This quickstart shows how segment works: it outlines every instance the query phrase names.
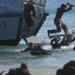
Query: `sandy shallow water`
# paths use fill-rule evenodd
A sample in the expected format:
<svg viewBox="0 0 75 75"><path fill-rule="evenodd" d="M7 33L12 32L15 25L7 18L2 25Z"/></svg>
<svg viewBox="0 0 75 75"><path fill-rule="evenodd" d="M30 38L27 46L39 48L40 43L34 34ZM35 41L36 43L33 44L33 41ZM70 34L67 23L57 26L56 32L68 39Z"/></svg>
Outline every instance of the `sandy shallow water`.
<svg viewBox="0 0 75 75"><path fill-rule="evenodd" d="M32 75L56 75L56 70L57 72L58 68L45 68L41 69L31 69L29 70Z"/></svg>

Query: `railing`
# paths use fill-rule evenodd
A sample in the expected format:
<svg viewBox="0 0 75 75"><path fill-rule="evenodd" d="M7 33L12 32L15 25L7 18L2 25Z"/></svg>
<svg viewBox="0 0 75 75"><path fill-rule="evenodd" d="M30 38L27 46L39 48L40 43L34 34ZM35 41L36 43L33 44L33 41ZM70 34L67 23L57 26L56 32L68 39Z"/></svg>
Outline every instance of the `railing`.
<svg viewBox="0 0 75 75"><path fill-rule="evenodd" d="M23 8L23 0L0 0L0 5L7 7L14 8L21 8L19 9Z"/></svg>
<svg viewBox="0 0 75 75"><path fill-rule="evenodd" d="M34 4L35 4L45 7L46 3L46 0L32 0ZM29 2L31 0L24 0L24 2Z"/></svg>

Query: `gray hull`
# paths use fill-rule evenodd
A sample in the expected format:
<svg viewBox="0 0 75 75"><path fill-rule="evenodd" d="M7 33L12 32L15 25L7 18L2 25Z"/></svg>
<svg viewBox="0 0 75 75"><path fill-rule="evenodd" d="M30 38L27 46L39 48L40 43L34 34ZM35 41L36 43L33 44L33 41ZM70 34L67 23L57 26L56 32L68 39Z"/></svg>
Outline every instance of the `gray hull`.
<svg viewBox="0 0 75 75"><path fill-rule="evenodd" d="M20 39L20 34L21 22L21 18L18 16L8 16L4 17L1 17L0 20L0 45L17 45Z"/></svg>

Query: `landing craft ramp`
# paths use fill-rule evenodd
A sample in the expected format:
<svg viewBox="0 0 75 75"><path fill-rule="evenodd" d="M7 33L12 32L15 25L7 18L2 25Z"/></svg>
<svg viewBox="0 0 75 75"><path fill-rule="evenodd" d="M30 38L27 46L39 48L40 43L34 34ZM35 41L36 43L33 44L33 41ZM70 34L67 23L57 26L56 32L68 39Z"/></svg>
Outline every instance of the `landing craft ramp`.
<svg viewBox="0 0 75 75"><path fill-rule="evenodd" d="M45 20L48 15L45 11L46 0L24 0L24 5L25 5L30 1L32 1L35 11L35 17L31 16L33 21L34 22L32 26L29 27L26 23L26 20L23 20L24 24L23 22L22 28L21 31L22 29L21 36L25 41L27 43L26 39L27 40L26 38L34 36L36 36L38 32L42 26ZM28 32L28 30L29 30L29 31Z"/></svg>

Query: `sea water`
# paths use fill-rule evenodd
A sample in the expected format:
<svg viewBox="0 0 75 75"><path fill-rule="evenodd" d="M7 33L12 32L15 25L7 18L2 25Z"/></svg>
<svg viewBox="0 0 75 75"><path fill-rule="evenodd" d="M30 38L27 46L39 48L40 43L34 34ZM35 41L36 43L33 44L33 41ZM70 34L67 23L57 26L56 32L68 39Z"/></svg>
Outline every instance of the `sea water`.
<svg viewBox="0 0 75 75"><path fill-rule="evenodd" d="M14 68L19 67L22 62L24 62L28 63L29 67L30 68L37 69L42 68L61 67L66 63L72 60L75 60L75 51L73 51L73 46L74 48L75 43L71 44L72 45L68 47L64 46L66 47L62 47L61 51L52 51L54 52L50 55L40 56L33 56L29 53L28 52L24 53L21 53L19 52L27 47L24 42L22 39L18 46L12 47L14 46L0 46L0 71L6 70L4 71L11 69L9 68ZM51 29L55 29L56 28L54 24L54 18L56 13L56 9L63 3L69 2L73 4L75 4L75 0L47 0L46 6L45 10L46 8L46 10L49 14L49 15L46 20L42 27L37 35L37 37L41 39L41 40L49 43L50 41L50 40L47 35L47 30ZM65 13L62 18L62 21L65 23L69 30L70 31L74 29L75 29L75 8L74 8L70 11ZM51 47L47 46L42 47L49 50L51 50ZM63 32L64 31L60 32L63 33Z"/></svg>

